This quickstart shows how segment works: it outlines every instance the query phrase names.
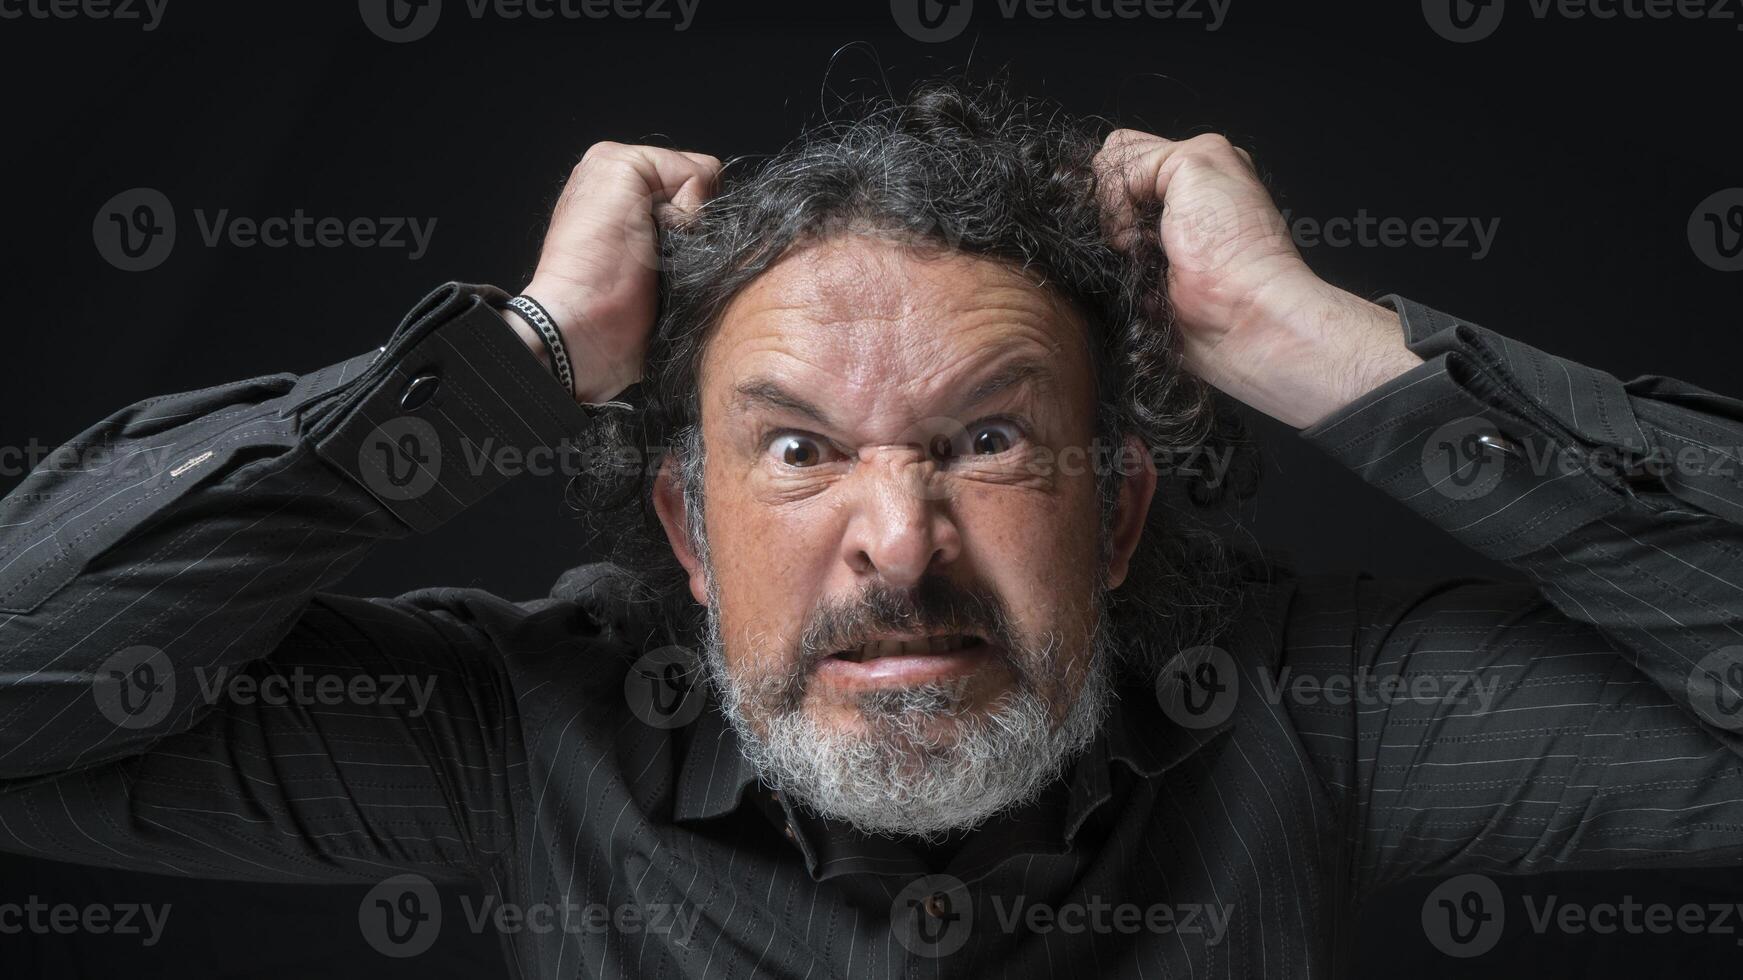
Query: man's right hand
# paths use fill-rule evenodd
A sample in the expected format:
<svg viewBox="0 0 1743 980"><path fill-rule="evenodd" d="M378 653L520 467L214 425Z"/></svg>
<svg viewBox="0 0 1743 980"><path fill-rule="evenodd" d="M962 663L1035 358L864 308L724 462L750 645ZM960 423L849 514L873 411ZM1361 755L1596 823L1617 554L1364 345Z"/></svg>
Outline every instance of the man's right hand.
<svg viewBox="0 0 1743 980"><path fill-rule="evenodd" d="M543 305L560 329L574 373L574 396L583 403L608 401L639 378L656 311L658 266L657 225L681 219L715 193L721 162L706 154L604 142L593 145L573 170L557 202L534 276L522 291ZM543 363L548 355L538 333L511 310L504 317Z"/></svg>

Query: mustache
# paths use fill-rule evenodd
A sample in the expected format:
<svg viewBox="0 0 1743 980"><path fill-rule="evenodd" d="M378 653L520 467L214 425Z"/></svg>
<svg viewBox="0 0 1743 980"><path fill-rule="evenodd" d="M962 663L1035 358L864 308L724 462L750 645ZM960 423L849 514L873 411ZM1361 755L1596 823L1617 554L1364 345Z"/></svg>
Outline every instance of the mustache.
<svg viewBox="0 0 1743 980"><path fill-rule="evenodd" d="M1016 650L1019 638L1003 600L990 589L957 583L939 576L929 576L908 589L875 582L851 599L826 600L815 609L800 633L798 644L799 663L807 666L841 651L859 647L876 635L895 632L924 632L978 634L1007 651Z"/></svg>

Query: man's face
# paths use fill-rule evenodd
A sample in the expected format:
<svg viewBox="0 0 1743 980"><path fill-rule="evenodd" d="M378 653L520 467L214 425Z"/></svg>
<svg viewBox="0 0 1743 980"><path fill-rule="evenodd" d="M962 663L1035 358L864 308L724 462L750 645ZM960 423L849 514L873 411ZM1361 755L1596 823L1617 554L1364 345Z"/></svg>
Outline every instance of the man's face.
<svg viewBox="0 0 1743 980"><path fill-rule="evenodd" d="M715 661L737 692L732 705L752 740L802 739L823 768L881 767L886 782L921 781L951 769L984 764L985 738L1015 724L1003 714L1027 709L1027 725L1058 734L1094 673L1103 593L1121 578L1137 529L1116 527L1107 563L1095 469L1082 454L1094 437L1093 386L1083 323L1053 296L1000 262L959 254L919 254L882 240L847 236L794 251L734 298L710 342L700 373L706 561L690 557L692 591L709 606Z"/></svg>

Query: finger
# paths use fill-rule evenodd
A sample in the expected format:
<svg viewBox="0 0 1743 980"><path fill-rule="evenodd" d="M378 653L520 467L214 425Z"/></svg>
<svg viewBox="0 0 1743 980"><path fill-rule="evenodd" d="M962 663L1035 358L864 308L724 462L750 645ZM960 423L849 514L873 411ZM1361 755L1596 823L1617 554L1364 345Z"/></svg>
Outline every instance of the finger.
<svg viewBox="0 0 1743 980"><path fill-rule="evenodd" d="M697 176L685 182L671 198L670 205L680 216L687 217L718 192L722 163L718 158L710 155L685 151L679 151L682 156L697 166Z"/></svg>
<svg viewBox="0 0 1743 980"><path fill-rule="evenodd" d="M1256 177L1250 156L1219 134L1205 134L1182 141L1172 141L1136 131L1115 131L1098 157L1114 178L1103 182L1102 193L1104 221L1111 229L1109 236L1117 246L1128 247L1134 239L1137 209L1146 203L1165 202L1172 177L1189 158L1220 162L1222 170L1237 167Z"/></svg>
<svg viewBox="0 0 1743 980"><path fill-rule="evenodd" d="M721 161L716 156L689 151L677 151L682 155L706 169L718 173L723 166Z"/></svg>
<svg viewBox="0 0 1743 980"><path fill-rule="evenodd" d="M1160 197L1156 181L1163 166L1180 144L1154 135L1133 130L1115 130L1106 140L1095 161L1098 177L1097 190L1104 234L1118 247L1129 247L1135 238L1137 214L1141 206Z"/></svg>
<svg viewBox="0 0 1743 980"><path fill-rule="evenodd" d="M712 195L720 166L718 159L704 155L649 147L637 147L639 161L644 165L637 168L646 183L656 214L660 211L660 205L669 205L677 215L687 215Z"/></svg>
<svg viewBox="0 0 1743 980"><path fill-rule="evenodd" d="M1177 145L1174 141L1134 130L1116 130L1108 136L1096 158L1096 167L1112 180L1102 181L1101 189L1104 193L1103 207L1120 203L1132 203L1143 200L1137 196L1145 189L1139 186L1154 163L1165 157L1166 151Z"/></svg>

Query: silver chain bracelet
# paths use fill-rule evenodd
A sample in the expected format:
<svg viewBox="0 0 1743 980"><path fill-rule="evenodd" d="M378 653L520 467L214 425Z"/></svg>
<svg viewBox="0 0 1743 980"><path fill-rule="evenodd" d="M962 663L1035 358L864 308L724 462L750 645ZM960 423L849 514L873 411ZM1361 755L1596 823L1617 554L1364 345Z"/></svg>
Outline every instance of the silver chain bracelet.
<svg viewBox="0 0 1743 980"><path fill-rule="evenodd" d="M540 303L526 295L517 295L508 301L507 306L515 310L538 332L549 353L552 369L560 383L573 395L574 391L574 381L572 367L561 335L553 319Z"/></svg>

